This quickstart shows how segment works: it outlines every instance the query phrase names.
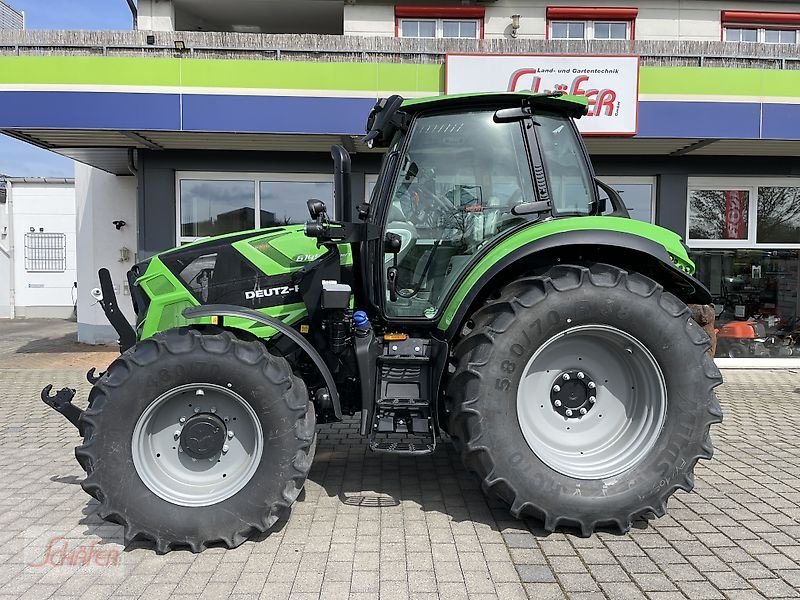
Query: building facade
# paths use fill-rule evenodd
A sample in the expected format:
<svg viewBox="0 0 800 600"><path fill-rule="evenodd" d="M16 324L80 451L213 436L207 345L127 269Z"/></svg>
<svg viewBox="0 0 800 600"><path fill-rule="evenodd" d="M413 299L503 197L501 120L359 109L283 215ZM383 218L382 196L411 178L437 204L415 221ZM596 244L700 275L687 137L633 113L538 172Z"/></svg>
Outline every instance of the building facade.
<svg viewBox="0 0 800 600"><path fill-rule="evenodd" d="M76 265L76 212L74 179L5 178L3 182L5 194L0 194L0 318L75 318L78 293Z"/></svg>
<svg viewBox="0 0 800 600"><path fill-rule="evenodd" d="M0 30L10 29L13 30L21 30L25 28L25 22L24 13L17 10L3 0L0 0Z"/></svg>
<svg viewBox="0 0 800 600"><path fill-rule="evenodd" d="M333 198L329 145L341 142L353 153L355 199L367 197L379 169L380 157L358 141L374 99L396 93L409 97L491 89L551 89L559 85L590 96L593 114L580 122L598 175L621 191L632 216L667 227L685 237L700 277L714 294L721 325L720 359L732 364L792 365L798 359L800 264L800 137L800 6L784 2L640 1L633 6L602 2L588 8L563 2L513 2L463 3L318 2L336 14L294 10L281 14L276 2L229 2L225 15L203 0L143 0L138 3L138 32L83 35L56 32L1 35L0 63L0 131L75 158L80 230L78 260L79 330L84 341L103 341L114 334L90 296L98 267L109 266L123 296L127 293L124 274L133 261L198 237L287 220L304 221L307 197ZM285 34L273 35L260 20L272 9ZM336 217L353 218L355 206L334 206ZM243 23L264 33L238 33ZM260 18L246 13L256 3L263 12ZM126 221L119 230L110 223Z"/></svg>

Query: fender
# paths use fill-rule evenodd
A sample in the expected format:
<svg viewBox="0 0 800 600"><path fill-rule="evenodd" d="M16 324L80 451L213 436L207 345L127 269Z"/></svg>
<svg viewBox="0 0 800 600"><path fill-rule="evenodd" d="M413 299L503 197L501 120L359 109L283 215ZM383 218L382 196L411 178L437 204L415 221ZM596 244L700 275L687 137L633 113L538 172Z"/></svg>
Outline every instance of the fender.
<svg viewBox="0 0 800 600"><path fill-rule="evenodd" d="M333 376L321 356L312 345L295 330L278 319L274 318L252 309L222 304L212 304L186 308L182 313L185 318L190 320L204 317L227 316L248 319L274 328L291 340L309 357L320 372L329 392L335 416L340 420L342 419L341 403Z"/></svg>
<svg viewBox="0 0 800 600"><path fill-rule="evenodd" d="M650 226L675 237L678 244L673 255L660 243L632 232L609 229L576 229L549 234L511 247L501 242L490 250L466 273L448 304L436 328L446 333L447 339L452 339L473 305L487 289L495 289L504 283L503 276L553 263L554 256L567 262L580 256L588 256L599 261L604 261L619 267L637 271L655 280L687 304L707 304L711 302L711 295L704 285L689 274L694 268L678 236L660 228ZM536 258L546 254L548 258L540 261ZM509 242L520 234L516 234L505 240ZM607 222L611 217L597 217Z"/></svg>

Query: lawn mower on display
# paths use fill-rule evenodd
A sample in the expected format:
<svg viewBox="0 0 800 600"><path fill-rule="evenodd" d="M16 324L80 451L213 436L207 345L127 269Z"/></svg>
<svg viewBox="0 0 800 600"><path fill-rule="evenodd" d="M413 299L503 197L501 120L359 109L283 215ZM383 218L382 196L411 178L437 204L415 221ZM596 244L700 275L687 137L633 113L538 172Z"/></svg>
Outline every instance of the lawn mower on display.
<svg viewBox="0 0 800 600"><path fill-rule="evenodd" d="M513 516L537 518L548 532L563 525L588 535L599 527L627 531L638 517L664 514L667 500L677 489L692 490L696 460L711 458L710 426L723 418L713 391L722 379L709 353L710 337L692 318L689 305L709 305L711 295L692 275L695 269L678 234L629 218L619 194L596 178L574 120L587 112L587 98L555 94L493 93L405 100L395 95L378 103L368 117L365 143L385 150L379 178L369 201L356 207L351 196L350 156L342 146L333 146L335 206L345 214L358 213L354 222L331 220L323 201L309 200L309 223L220 235L157 254L131 268L128 278L137 321L130 326L118 308L108 271L101 270L102 307L119 335L122 353L99 377L90 371L92 387L85 411L74 405L68 389L42 398L76 425L83 439L75 454L86 475L82 488L100 502L99 516L123 524L126 543L138 536L152 540L160 553L180 546L199 552L214 542L234 547L254 533L269 530L296 500L315 458L316 425L359 413L360 431L372 451L410 456L432 454L442 439L451 440L486 492L506 502Z"/></svg>

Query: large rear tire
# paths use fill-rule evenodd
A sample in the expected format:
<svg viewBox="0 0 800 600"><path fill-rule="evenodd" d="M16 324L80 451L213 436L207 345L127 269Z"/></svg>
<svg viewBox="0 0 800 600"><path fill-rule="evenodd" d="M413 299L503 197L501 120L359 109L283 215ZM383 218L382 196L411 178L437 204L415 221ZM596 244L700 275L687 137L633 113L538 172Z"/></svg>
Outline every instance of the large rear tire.
<svg viewBox="0 0 800 600"><path fill-rule="evenodd" d="M184 328L169 330L139 343L116 359L90 392L90 406L80 419L85 433L83 444L76 449L76 456L87 475L81 487L100 502L99 516L123 524L126 545L138 536L154 541L158 553L185 546L198 553L214 542L235 548L255 532L265 532L286 514L301 490L314 457L316 416L304 383L294 375L285 359L270 354L259 341L243 341L229 332L206 333Z"/></svg>
<svg viewBox="0 0 800 600"><path fill-rule="evenodd" d="M564 525L577 528L588 536L598 527L611 526L627 532L635 518L650 513L663 516L667 500L677 489L692 490L696 460L711 458L710 425L722 420L722 413L713 391L722 379L708 352L710 341L703 329L691 320L688 307L649 278L604 264L585 266L558 265L542 276L520 279L504 287L498 300L488 303L471 317L470 330L455 348L457 367L447 391L451 406L450 430L461 450L465 466L479 476L483 489L508 503L515 517L530 516L540 519L548 532Z"/></svg>

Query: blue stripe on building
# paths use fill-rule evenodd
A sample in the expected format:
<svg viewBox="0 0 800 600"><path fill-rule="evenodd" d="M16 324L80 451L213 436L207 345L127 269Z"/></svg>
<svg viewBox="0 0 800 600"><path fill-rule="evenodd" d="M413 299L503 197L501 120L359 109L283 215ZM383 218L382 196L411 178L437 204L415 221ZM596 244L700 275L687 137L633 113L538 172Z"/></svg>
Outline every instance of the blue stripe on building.
<svg viewBox="0 0 800 600"><path fill-rule="evenodd" d="M101 92L0 91L0 128L101 129L171 131L271 133L355 135L363 134L366 117L375 100L368 98L258 96ZM676 138L765 139L800 139L800 105L723 102L643 101L639 103L639 137Z"/></svg>
<svg viewBox="0 0 800 600"><path fill-rule="evenodd" d="M38 91L34 92L10 91L0 93L0 128L98 129L143 130L180 130L180 94L123 93L109 92L60 92Z"/></svg>

